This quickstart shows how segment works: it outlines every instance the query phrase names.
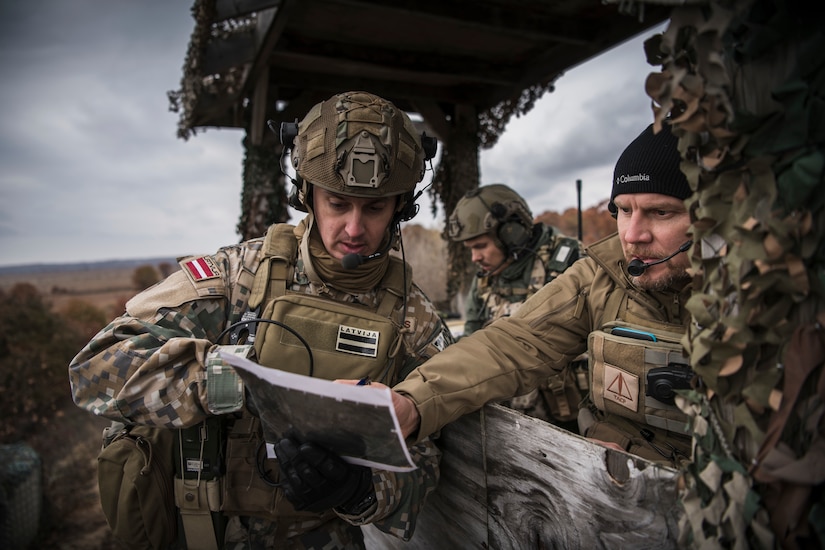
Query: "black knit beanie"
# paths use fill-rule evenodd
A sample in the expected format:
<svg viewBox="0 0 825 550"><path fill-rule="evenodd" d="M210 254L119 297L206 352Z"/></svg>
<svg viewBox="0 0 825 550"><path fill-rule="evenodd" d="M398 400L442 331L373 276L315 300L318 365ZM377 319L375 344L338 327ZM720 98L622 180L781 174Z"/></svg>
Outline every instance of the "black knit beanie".
<svg viewBox="0 0 825 550"><path fill-rule="evenodd" d="M620 194L639 193L654 193L672 196L683 200L690 196L692 192L685 176L680 169L681 158L678 149L678 138L672 134L669 125L663 125L662 130L654 135L652 123L633 141L629 144L619 158L615 166L611 200Z"/></svg>

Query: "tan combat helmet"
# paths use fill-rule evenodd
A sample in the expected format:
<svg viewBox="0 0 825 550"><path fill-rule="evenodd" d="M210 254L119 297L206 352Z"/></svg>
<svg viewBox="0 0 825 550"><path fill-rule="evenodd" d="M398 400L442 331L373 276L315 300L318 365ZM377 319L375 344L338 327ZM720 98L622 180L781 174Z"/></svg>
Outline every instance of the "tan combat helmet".
<svg viewBox="0 0 825 550"><path fill-rule="evenodd" d="M533 219L531 211L522 197L509 187L503 184L491 184L467 192L458 202L448 221L448 234L451 240L458 242L465 241L489 233L500 248L509 255L526 245L532 235Z"/></svg>
<svg viewBox="0 0 825 550"><path fill-rule="evenodd" d="M412 194L417 183L422 180L425 170L425 161L432 157L422 144L435 147L434 140L425 136L419 137L407 114L385 99L367 92L353 91L337 94L315 105L298 125L291 156L292 163L300 180L299 203L303 205L311 185L319 186L331 192L349 196L371 198L403 195L398 207L402 219L409 219L415 214L415 207Z"/></svg>

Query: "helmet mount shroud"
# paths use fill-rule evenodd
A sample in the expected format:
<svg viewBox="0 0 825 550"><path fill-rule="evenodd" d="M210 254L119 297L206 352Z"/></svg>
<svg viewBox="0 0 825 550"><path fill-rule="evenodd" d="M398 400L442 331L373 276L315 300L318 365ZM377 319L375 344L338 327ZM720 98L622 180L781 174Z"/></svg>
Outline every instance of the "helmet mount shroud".
<svg viewBox="0 0 825 550"><path fill-rule="evenodd" d="M459 200L448 221L448 234L452 241L461 242L486 234L490 234L498 247L503 250L507 256L514 256L529 243L532 237L533 221L532 214L524 199L509 187L503 184L490 184L469 191Z"/></svg>

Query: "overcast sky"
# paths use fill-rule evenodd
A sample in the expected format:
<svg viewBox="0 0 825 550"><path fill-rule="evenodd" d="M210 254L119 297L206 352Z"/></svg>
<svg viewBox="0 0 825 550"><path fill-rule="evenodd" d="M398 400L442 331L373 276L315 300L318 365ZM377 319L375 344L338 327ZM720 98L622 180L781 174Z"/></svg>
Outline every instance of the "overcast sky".
<svg viewBox="0 0 825 550"><path fill-rule="evenodd" d="M167 91L179 88L187 45L194 25L188 0L44 0L27 2L0 2L0 241L0 266L164 257L213 252L221 246L237 242L243 153L241 130L208 130L186 141L176 138L178 115L168 111ZM644 79L654 68L645 63L642 40L664 27L658 27L562 75L555 92L544 96L527 116L512 120L495 148L481 152L482 184L501 182L511 185L529 201L534 214L576 206L575 179L583 180L582 206L589 207L609 197L613 164L623 149L653 118L643 89ZM415 222L435 228L444 217L432 218L426 200Z"/></svg>

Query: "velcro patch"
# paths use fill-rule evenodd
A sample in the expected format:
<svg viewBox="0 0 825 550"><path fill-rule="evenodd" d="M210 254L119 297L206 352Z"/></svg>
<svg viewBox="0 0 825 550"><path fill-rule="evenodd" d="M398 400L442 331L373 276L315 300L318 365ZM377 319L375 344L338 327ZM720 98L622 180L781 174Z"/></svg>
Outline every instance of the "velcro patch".
<svg viewBox="0 0 825 550"><path fill-rule="evenodd" d="M336 346L336 350L339 351L373 358L377 357L378 350L379 332L377 331L361 329L343 325L339 325Z"/></svg>
<svg viewBox="0 0 825 550"><path fill-rule="evenodd" d="M617 368L611 365L605 364L604 369L604 386L603 395L605 399L619 404L634 412L638 412L639 382L638 377L626 371Z"/></svg>
<svg viewBox="0 0 825 550"><path fill-rule="evenodd" d="M220 272L215 262L211 257L204 256L181 262L181 266L193 282L218 278L220 277Z"/></svg>

